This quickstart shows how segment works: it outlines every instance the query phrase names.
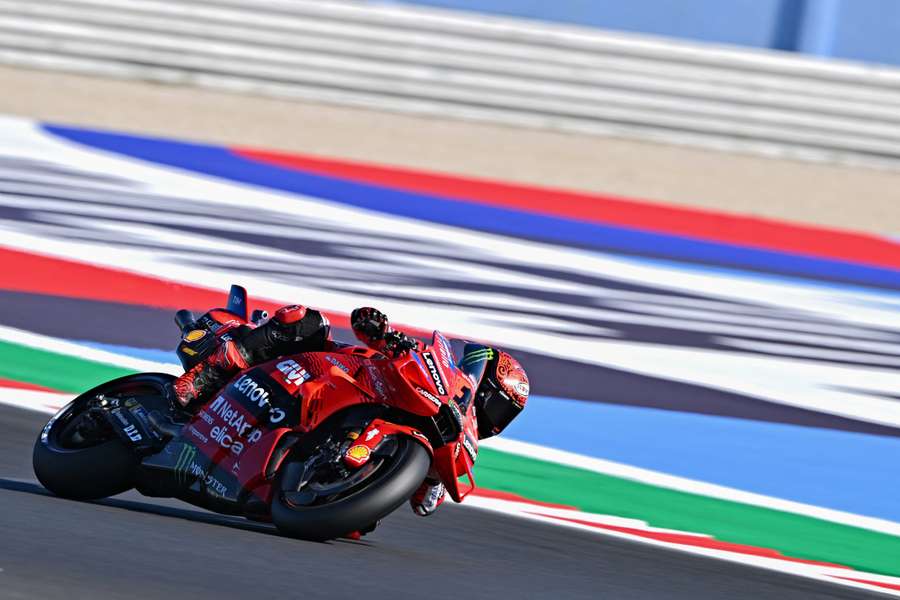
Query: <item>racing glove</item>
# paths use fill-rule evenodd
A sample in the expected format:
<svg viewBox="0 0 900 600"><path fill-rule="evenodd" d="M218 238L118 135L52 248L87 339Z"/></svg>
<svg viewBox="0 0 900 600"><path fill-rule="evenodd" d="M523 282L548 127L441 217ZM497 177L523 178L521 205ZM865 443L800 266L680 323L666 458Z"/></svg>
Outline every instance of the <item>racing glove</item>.
<svg viewBox="0 0 900 600"><path fill-rule="evenodd" d="M434 513L440 505L444 502L446 495L445 486L440 482L427 477L410 499L410 504L414 512L420 516L428 516Z"/></svg>
<svg viewBox="0 0 900 600"><path fill-rule="evenodd" d="M404 355L411 350L416 350L419 346L419 342L403 333L398 331L391 331L386 334L382 346L381 351L393 358L397 358Z"/></svg>
<svg viewBox="0 0 900 600"><path fill-rule="evenodd" d="M384 339L385 334L389 331L388 319L384 313L372 307L363 307L355 309L351 313L351 326L357 338L368 345Z"/></svg>
<svg viewBox="0 0 900 600"><path fill-rule="evenodd" d="M402 332L394 330L390 327L387 317L380 311L371 307L361 307L351 312L351 325L357 338L368 346L392 358L397 358L404 355L408 352L419 348L419 342L414 338L408 336Z"/></svg>

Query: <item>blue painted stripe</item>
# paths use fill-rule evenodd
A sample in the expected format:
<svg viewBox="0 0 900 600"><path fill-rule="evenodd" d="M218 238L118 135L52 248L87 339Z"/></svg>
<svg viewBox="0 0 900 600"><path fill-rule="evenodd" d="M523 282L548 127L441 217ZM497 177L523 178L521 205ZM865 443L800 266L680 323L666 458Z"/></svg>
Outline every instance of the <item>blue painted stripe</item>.
<svg viewBox="0 0 900 600"><path fill-rule="evenodd" d="M754 269L798 276L846 281L860 284L900 288L900 271L846 262L705 241L683 237L599 224L413 193L310 174L248 160L234 154L225 148L46 125L47 132L78 143L144 160L249 184L310 196L342 204L395 215L470 229L598 249L641 254Z"/></svg>
<svg viewBox="0 0 900 600"><path fill-rule="evenodd" d="M900 438L889 437L714 416L532 396L524 413L503 433L505 437L684 477L784 499L900 522L900 505L898 501L897 467L900 463Z"/></svg>

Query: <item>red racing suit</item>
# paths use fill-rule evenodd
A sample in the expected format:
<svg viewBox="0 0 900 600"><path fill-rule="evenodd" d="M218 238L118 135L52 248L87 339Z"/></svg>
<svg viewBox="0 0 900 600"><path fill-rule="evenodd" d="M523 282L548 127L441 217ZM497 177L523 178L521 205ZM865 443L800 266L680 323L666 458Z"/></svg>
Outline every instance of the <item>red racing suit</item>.
<svg viewBox="0 0 900 600"><path fill-rule="evenodd" d="M341 345L332 340L329 321L317 310L297 305L281 307L268 321L256 328L241 326L228 332L228 336L210 353L173 382L176 397L182 408L191 412L225 385L234 374L253 365L271 360L283 355L303 352L326 351ZM371 348L394 359L422 345L419 341L391 328L385 315L374 308L364 307L351 312L351 326L357 338ZM432 513L443 503L445 496L444 486L439 482L427 478L410 500L413 511L422 517Z"/></svg>

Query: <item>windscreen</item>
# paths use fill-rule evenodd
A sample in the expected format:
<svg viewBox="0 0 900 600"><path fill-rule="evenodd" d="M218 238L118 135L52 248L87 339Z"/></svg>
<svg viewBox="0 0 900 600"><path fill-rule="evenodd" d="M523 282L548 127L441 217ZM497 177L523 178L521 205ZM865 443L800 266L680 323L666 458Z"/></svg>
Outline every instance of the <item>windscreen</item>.
<svg viewBox="0 0 900 600"><path fill-rule="evenodd" d="M475 384L475 390L479 386L488 364L493 358L495 353L493 349L482 344L470 342L465 342L462 351L457 354L460 358L457 364L461 371L470 376ZM457 402L464 411L472 399L473 395L470 390Z"/></svg>

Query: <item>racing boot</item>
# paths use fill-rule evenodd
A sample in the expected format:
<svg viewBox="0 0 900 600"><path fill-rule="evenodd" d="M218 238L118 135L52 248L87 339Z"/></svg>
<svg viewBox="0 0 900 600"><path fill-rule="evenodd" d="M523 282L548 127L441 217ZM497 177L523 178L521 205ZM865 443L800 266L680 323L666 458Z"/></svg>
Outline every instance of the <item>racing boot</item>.
<svg viewBox="0 0 900 600"><path fill-rule="evenodd" d="M201 400L205 399L220 389L234 373L250 366L248 358L238 342L230 340L223 343L209 356L185 373L174 380L173 385L176 400L181 409L191 412Z"/></svg>
<svg viewBox="0 0 900 600"><path fill-rule="evenodd" d="M414 512L420 516L428 516L434 513L440 505L444 502L446 495L445 486L440 482L427 477L410 499L410 504Z"/></svg>

